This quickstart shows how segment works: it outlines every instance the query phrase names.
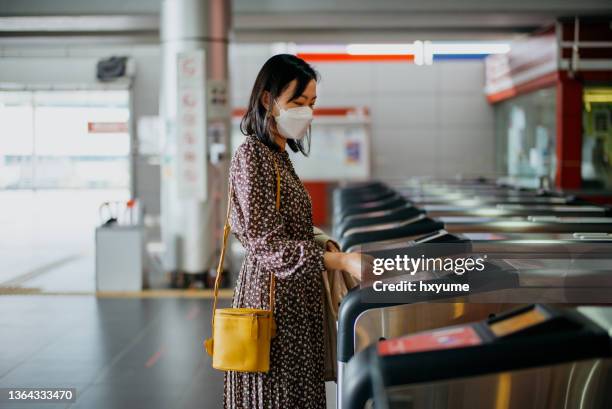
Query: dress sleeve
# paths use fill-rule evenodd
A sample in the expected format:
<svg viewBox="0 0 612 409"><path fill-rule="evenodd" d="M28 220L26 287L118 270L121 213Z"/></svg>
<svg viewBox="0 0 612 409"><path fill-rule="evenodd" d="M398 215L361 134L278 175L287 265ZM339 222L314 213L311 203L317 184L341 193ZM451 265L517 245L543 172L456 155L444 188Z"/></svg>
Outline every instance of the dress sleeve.
<svg viewBox="0 0 612 409"><path fill-rule="evenodd" d="M318 245L324 249L326 249L327 244L330 240L339 250L340 246L336 240L335 240L321 229L315 226L313 226L313 232L315 241Z"/></svg>
<svg viewBox="0 0 612 409"><path fill-rule="evenodd" d="M271 269L277 277L281 279L303 274L320 273L325 270L323 259L325 250L319 247L313 239L301 240L292 239L287 235L281 214L276 208L276 179L274 165L269 155L252 146L244 144L236 151L230 171L230 175L234 191L234 198L242 214L245 242L243 243L257 260L265 263L267 269ZM281 195L281 209L283 204Z"/></svg>

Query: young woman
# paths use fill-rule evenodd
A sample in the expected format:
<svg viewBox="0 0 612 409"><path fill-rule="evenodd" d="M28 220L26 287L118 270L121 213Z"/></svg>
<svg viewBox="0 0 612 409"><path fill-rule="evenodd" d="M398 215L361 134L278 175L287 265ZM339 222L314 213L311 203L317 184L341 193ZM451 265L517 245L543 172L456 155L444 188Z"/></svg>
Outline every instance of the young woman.
<svg viewBox="0 0 612 409"><path fill-rule="evenodd" d="M360 278L361 258L359 254L338 252L330 243L320 245L314 240L310 197L295 172L286 149L307 154L309 130L315 102L318 76L311 66L296 56L283 54L272 57L264 64L255 81L247 111L242 120L241 129L247 139L237 150L230 165L230 180L233 187L230 221L233 232L246 249L246 256L238 277L233 300L233 308L269 308L270 273L275 274L275 319L277 327L276 337L272 340L269 373L225 372L225 408L290 409L325 408L323 329L322 274L326 269L339 269L347 271L356 278ZM280 210L276 209L277 169L280 174Z"/></svg>

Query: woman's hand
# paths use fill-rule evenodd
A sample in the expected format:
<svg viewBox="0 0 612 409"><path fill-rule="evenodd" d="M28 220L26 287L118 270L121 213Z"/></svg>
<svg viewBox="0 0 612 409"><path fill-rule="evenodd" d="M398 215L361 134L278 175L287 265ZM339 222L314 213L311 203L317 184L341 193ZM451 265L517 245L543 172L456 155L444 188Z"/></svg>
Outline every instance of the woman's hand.
<svg viewBox="0 0 612 409"><path fill-rule="evenodd" d="M361 253L342 253L344 256L344 261L343 259L344 266L343 270L347 272L356 279L361 281L363 276L368 276L368 274L372 272L373 266L373 258L369 255Z"/></svg>
<svg viewBox="0 0 612 409"><path fill-rule="evenodd" d="M373 265L373 258L367 254L355 253L345 253L341 252L327 251L324 256L324 262L327 269L336 270L341 270L345 271L358 280L361 280L362 276L362 272L367 274L368 270L371 273Z"/></svg>
<svg viewBox="0 0 612 409"><path fill-rule="evenodd" d="M335 241L329 240L326 243L326 251L333 252L340 252L340 250L334 242Z"/></svg>

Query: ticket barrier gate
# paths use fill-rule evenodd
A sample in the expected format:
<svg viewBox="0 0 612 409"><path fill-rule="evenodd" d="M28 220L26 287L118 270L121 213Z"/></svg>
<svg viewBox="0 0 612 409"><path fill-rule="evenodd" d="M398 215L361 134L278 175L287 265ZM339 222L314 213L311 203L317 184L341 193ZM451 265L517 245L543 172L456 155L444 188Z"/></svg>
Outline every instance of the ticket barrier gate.
<svg viewBox="0 0 612 409"><path fill-rule="evenodd" d="M431 296L416 292L409 302L387 298L384 303L367 300L374 295L372 287L353 288L344 298L339 309L337 345L338 372L337 391L337 409L342 408L340 398L343 385L343 370L346 363L354 355L357 337L354 331L361 332L361 339L367 338L367 332L359 331L360 318L368 311L402 306L411 309L408 315L416 319L407 325L407 329L403 324L400 330L412 332L428 328L434 328L446 325L450 322L463 322L470 319L476 319L503 310L503 306L492 304L466 304L454 294L441 293ZM490 265L486 272L470 277L473 292L483 292L506 288L515 288L518 284L518 277L512 268L501 268ZM471 252L470 240L441 231L421 237L412 242L411 246L436 243L454 244L451 251ZM428 283L461 282L461 278L451 273L429 271L407 278L411 280L419 280ZM393 248L370 252L374 257L385 257L389 251L398 254L402 252ZM489 278L498 271L495 282ZM444 300L444 302L427 303L433 301ZM442 253L428 255L442 256ZM401 245L406 246L405 242Z"/></svg>
<svg viewBox="0 0 612 409"><path fill-rule="evenodd" d="M563 233L605 233L612 232L612 218L605 218L589 217L579 218L551 216L530 216L526 218L507 218L503 219L480 217L444 217L437 219L431 219L420 216L428 222L422 224L423 229L418 233L425 233L425 228L429 226L433 229L428 232L433 232L440 229L439 225L443 223L443 229L450 233ZM353 251L360 245L383 241L408 238L416 236L411 229L412 220L361 227L348 230L340 240L340 244L343 251Z"/></svg>
<svg viewBox="0 0 612 409"><path fill-rule="evenodd" d="M551 231L559 233L576 231L595 232L609 231L609 226L600 226L612 220L604 217L610 214L609 209L597 206L555 206L533 205L498 204L493 208L485 208L438 205L429 205L429 209L437 216L444 216L437 220L433 219L410 202L393 197L394 199L362 203L357 202L348 208L340 208L334 219L334 236L350 243L343 243L343 248L347 249L352 245L366 242L393 239L424 233L427 226L437 228L436 221L445 222L448 231L455 232L471 231L476 232L488 232L501 230L530 233ZM584 230L580 228L581 224L587 225ZM478 217L486 214L489 217ZM349 238L344 236L354 236Z"/></svg>
<svg viewBox="0 0 612 409"><path fill-rule="evenodd" d="M341 199L349 199L374 200L381 195L386 194L390 191L396 192L405 197L429 197L433 200L447 197L452 200L464 198L469 198L478 197L484 200L488 197L495 197L499 200L505 198L517 198L530 199L536 201L548 199L555 203L578 200L573 196L569 196L562 193L520 189L514 189L505 187L493 186L484 188L460 185L455 185L450 187L444 186L431 186L425 185L415 186L408 186L377 184L373 187L349 188L339 188L334 191L334 199L337 204L343 203Z"/></svg>
<svg viewBox="0 0 612 409"><path fill-rule="evenodd" d="M450 217L492 217L499 218L541 216L574 217L612 217L612 212L610 208L597 206L539 205L498 204L488 207L445 205L427 205L420 208L410 203L393 208L379 211L354 214L346 216L334 226L334 237L343 237L350 229L402 221L424 214L429 218Z"/></svg>
<svg viewBox="0 0 612 409"><path fill-rule="evenodd" d="M612 407L612 307L584 307L561 309L539 304L525 307L490 318L468 324L462 324L380 341L357 354L346 366L345 383L341 400L343 408L352 409L371 407L378 409L392 408L429 409L491 408L522 409L538 408L601 409Z"/></svg>
<svg viewBox="0 0 612 409"><path fill-rule="evenodd" d="M333 193L333 203L340 205L349 204L355 200L362 200L371 201L383 198L391 193L396 193L396 190L391 188L385 184L378 182L374 182L370 183L364 183L341 188L336 188Z"/></svg>
<svg viewBox="0 0 612 409"><path fill-rule="evenodd" d="M414 180L408 180L406 181L395 181L377 182L395 189L409 189L427 191L464 190L482 191L493 190L504 191L510 193L519 193L523 192L530 194L541 196L549 196L551 197L563 195L565 193L559 191L548 189L543 189L512 185L507 183L487 182L482 183L473 181L459 180L454 181L446 180L424 180L420 181Z"/></svg>
<svg viewBox="0 0 612 409"><path fill-rule="evenodd" d="M410 219L422 214L426 214L425 210L416 207L409 203L391 209L374 212L369 212L361 214L349 215L344 218L342 222L337 223L333 228L334 237L342 237L347 230L354 227L360 227L393 222L400 220L405 220Z"/></svg>
<svg viewBox="0 0 612 409"><path fill-rule="evenodd" d="M547 205L591 205L590 203L578 199L574 196L558 195L546 195L532 191L508 191L497 188L488 190L469 190L455 189L451 191L414 189L394 189L387 187L372 191L353 191L347 193L340 189L334 190L334 210L335 214L359 212L360 206L369 205L368 202L384 200L394 193L413 203L421 206L428 205L457 205L469 207L490 207L498 204Z"/></svg>
<svg viewBox="0 0 612 409"><path fill-rule="evenodd" d="M345 217L351 215L370 212L392 209L397 207L404 206L411 203L407 199L395 192L389 192L370 200L362 200L358 198L352 198L341 200L338 204L334 212L334 222L339 222Z"/></svg>
<svg viewBox="0 0 612 409"><path fill-rule="evenodd" d="M465 247L463 252L488 253L502 252L503 257L515 258L564 257L567 250L579 255L584 253L585 257L598 264L586 264L568 274L561 274L557 266L526 271L510 268L490 269L481 278L489 282L478 284L478 276L474 281L477 285L469 297L449 297L441 301L417 293L411 296L410 302L385 298L386 303L371 302L372 289L367 287L353 289L345 297L340 307L338 321L337 355L338 359L338 409L343 407L340 398L343 393L345 366L356 353L382 338L395 337L424 330L485 318L492 314L497 314L514 306L538 300L563 304L572 303L584 303L584 291L591 291L587 302L609 302L612 285L612 263L611 238L607 236L584 236L559 240L542 239L538 240L525 240L518 235L511 237L498 236L493 240L467 241L470 247ZM458 249L456 243L466 243L466 238L442 231L411 242L408 246L406 242L383 246L376 244L365 246L361 250L375 257L384 258L402 254L407 250L414 254L419 243L453 243L453 248ZM420 276L414 280L423 280ZM437 279L433 276L427 280Z"/></svg>
<svg viewBox="0 0 612 409"><path fill-rule="evenodd" d="M429 217L460 216L508 217L521 216L531 216L554 215L562 217L608 217L612 216L612 211L608 208L599 206L573 205L509 204L496 204L492 206L484 206L480 207L468 206L442 205L426 205L422 207Z"/></svg>
<svg viewBox="0 0 612 409"><path fill-rule="evenodd" d="M490 207L498 204L547 205L584 205L588 203L580 203L570 198L557 198L535 197L520 195L476 195L470 194L467 198L462 195L425 196L412 192L400 192L390 190L380 193L364 195L334 196L334 222L341 222L346 217L374 211L387 210L410 204L422 206L427 205L463 205L473 207Z"/></svg>
<svg viewBox="0 0 612 409"><path fill-rule="evenodd" d="M495 195L483 196L458 194L448 195L420 195L412 193L401 193L402 197L409 198L414 205L422 206L431 205L454 205L459 204L473 206L493 206L499 204L543 205L589 205L589 203L584 201L579 201L572 197L548 197L517 195Z"/></svg>
<svg viewBox="0 0 612 409"><path fill-rule="evenodd" d="M595 216L608 213L603 207L598 214L594 206L584 208L582 213L593 217L562 217L563 211L556 214L551 208L549 216L545 207L533 211L544 214L525 216L529 209L507 209L507 211L517 211L524 216L503 218L493 217L461 216L446 216L435 219L428 217L406 202L399 206L386 206L380 202L369 202L369 204L375 203L376 210L368 211L361 209L355 213L350 211L338 214L334 224L334 235L339 238L342 249L348 252L351 247L359 244L410 237L440 229L440 223L444 223L444 228L451 233L471 232L469 233L488 232L539 233L608 232L612 231L612 218Z"/></svg>
<svg viewBox="0 0 612 409"><path fill-rule="evenodd" d="M353 356L355 352L361 350L365 344L378 341L377 332L382 336L389 329L403 333L409 333L427 329L440 327L452 323L465 322L495 314L508 309L511 304L503 303L467 303L465 299L443 293L435 296L414 295L413 302L408 304L399 301L379 303L363 303L363 298L373 294L363 294L373 290L355 288L344 297L339 311L338 322L337 353L338 364L337 381L337 409L344 407L340 399L345 381L344 368ZM502 286L511 288L517 285L518 281L517 277L510 272L505 271L503 276L494 284L495 288ZM427 274L419 279L427 283L436 283L453 282L452 278L433 274L427 278ZM491 283L483 283L481 287L475 286L473 291L492 291ZM370 328L375 328L379 331L368 332ZM376 326L381 323L383 328Z"/></svg>

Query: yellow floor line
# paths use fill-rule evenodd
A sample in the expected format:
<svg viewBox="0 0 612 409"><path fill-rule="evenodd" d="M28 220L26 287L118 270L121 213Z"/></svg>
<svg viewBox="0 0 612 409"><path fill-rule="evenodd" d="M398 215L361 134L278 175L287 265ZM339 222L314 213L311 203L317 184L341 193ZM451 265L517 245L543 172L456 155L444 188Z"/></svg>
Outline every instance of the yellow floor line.
<svg viewBox="0 0 612 409"><path fill-rule="evenodd" d="M95 296L99 298L190 298L213 299L213 290L209 289L159 289L136 291L100 291L96 292L82 291L42 291L38 288L22 288L0 287L0 295L37 295L60 296ZM221 289L219 292L219 299L231 299L233 295L233 289Z"/></svg>
<svg viewBox="0 0 612 409"><path fill-rule="evenodd" d="M73 254L39 267L33 270L20 275L10 280L0 283L4 287L16 287L23 284L27 281L49 272L71 262L75 261L84 256L85 255L80 253L78 254Z"/></svg>
<svg viewBox="0 0 612 409"><path fill-rule="evenodd" d="M98 291L95 295L99 298L171 298L175 297L180 298L200 298L209 299L213 298L213 290L207 289L203 290L199 289L156 289L154 290L147 290L131 292L122 292ZM221 289L219 292L219 298L224 299L231 298L233 294L233 290L229 289Z"/></svg>
<svg viewBox="0 0 612 409"><path fill-rule="evenodd" d="M27 295L34 294L36 295L41 293L41 290L38 288L32 288L10 287L0 287L0 295Z"/></svg>

